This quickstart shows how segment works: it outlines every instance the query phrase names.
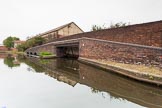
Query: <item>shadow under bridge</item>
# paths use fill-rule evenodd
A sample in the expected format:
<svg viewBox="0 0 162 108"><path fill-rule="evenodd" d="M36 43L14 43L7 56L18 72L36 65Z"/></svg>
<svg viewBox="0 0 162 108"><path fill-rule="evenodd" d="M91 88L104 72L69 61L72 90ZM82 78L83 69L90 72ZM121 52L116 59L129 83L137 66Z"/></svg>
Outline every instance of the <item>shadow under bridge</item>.
<svg viewBox="0 0 162 108"><path fill-rule="evenodd" d="M79 56L79 42L74 42L76 43L70 43L60 44L56 45L56 53L58 57L74 58L78 58Z"/></svg>

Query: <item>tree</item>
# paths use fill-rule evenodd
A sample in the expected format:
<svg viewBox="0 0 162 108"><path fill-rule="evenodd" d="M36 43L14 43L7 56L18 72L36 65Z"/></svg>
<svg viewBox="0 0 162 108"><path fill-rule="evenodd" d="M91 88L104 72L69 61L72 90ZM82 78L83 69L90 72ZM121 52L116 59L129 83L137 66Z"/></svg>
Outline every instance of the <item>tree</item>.
<svg viewBox="0 0 162 108"><path fill-rule="evenodd" d="M34 46L35 45L35 41L34 38L32 38L26 41L26 47L29 48Z"/></svg>
<svg viewBox="0 0 162 108"><path fill-rule="evenodd" d="M15 40L19 40L19 38L15 37L10 37L12 36L8 37L3 41L3 44L9 49L13 47L14 47L14 42Z"/></svg>
<svg viewBox="0 0 162 108"><path fill-rule="evenodd" d="M17 46L16 49L17 47L18 51L25 51L27 48L26 43L22 43L22 44Z"/></svg>
<svg viewBox="0 0 162 108"><path fill-rule="evenodd" d="M39 45L42 45L45 41L45 39L41 37L36 37L29 39L24 43L20 45L17 46L18 51L24 51L29 48L32 47Z"/></svg>
<svg viewBox="0 0 162 108"><path fill-rule="evenodd" d="M41 37L36 37L32 38L26 41L26 44L28 48L39 45L42 45L45 41L45 39Z"/></svg>
<svg viewBox="0 0 162 108"><path fill-rule="evenodd" d="M39 36L34 38L35 44L36 45L42 45L45 41L45 39Z"/></svg>

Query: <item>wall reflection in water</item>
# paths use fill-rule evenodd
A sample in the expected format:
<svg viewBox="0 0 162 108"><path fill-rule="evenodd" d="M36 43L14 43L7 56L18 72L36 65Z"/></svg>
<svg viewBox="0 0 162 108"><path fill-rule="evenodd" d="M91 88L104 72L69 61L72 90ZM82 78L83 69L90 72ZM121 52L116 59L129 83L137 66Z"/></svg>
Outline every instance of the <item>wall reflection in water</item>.
<svg viewBox="0 0 162 108"><path fill-rule="evenodd" d="M25 59L18 59L22 62L24 62L36 70L36 72L43 72L48 75L58 80L68 84L72 86L74 86L78 83L91 87L93 93L106 92L113 98L120 99L125 99L134 103L136 103L142 106L148 107L161 108L162 106L162 89L157 87L145 84L141 82L134 81L115 74L110 73L112 72L107 72L103 70L98 69L94 67L90 66L80 63L76 60L62 59L54 59L42 60L35 58L29 58Z"/></svg>

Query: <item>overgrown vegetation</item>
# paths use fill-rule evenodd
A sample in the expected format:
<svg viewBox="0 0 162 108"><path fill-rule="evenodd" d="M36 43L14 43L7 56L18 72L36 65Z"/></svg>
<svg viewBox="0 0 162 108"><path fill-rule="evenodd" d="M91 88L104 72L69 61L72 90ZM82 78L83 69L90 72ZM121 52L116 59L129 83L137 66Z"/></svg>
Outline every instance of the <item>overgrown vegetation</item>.
<svg viewBox="0 0 162 108"><path fill-rule="evenodd" d="M52 53L48 52L40 52L39 55L41 56L52 55Z"/></svg>
<svg viewBox="0 0 162 108"><path fill-rule="evenodd" d="M39 45L42 45L45 41L45 39L41 37L36 37L32 38L28 40L24 43L20 45L17 46L18 51L24 51L29 48Z"/></svg>
<svg viewBox="0 0 162 108"><path fill-rule="evenodd" d="M113 28L124 27L130 25L130 23L127 23L120 22L113 24L112 22L109 28Z"/></svg>
<svg viewBox="0 0 162 108"><path fill-rule="evenodd" d="M107 28L103 25L103 26L96 25L92 25L92 30L90 31L95 31L105 29Z"/></svg>
<svg viewBox="0 0 162 108"><path fill-rule="evenodd" d="M40 58L50 58L55 56L55 55L49 52L40 52L39 54Z"/></svg>
<svg viewBox="0 0 162 108"><path fill-rule="evenodd" d="M105 25L99 26L101 25L92 25L92 27L91 31L95 31L104 29L115 28L122 27L130 25L130 23L126 23L120 22L118 23L114 23L116 24L111 23L109 27L105 27Z"/></svg>

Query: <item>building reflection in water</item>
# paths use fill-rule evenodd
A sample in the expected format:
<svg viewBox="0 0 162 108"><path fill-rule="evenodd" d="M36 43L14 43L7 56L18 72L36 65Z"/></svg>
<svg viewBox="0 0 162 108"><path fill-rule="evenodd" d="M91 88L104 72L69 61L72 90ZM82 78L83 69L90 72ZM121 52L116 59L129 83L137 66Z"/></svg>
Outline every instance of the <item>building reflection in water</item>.
<svg viewBox="0 0 162 108"><path fill-rule="evenodd" d="M21 62L25 62L26 64L30 66L38 72L44 72L45 74L58 80L68 84L74 87L77 83L78 83L89 86L91 89L93 93L96 93L105 92L111 95L109 96L116 99L125 99L134 103L147 107L162 108L162 88L146 84L123 77L119 75L114 74L111 72L105 71L92 66L89 66L81 63L76 60L62 59L54 59L42 60L35 58L28 58L26 59L20 59Z"/></svg>

